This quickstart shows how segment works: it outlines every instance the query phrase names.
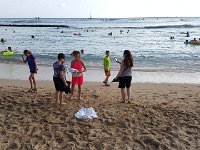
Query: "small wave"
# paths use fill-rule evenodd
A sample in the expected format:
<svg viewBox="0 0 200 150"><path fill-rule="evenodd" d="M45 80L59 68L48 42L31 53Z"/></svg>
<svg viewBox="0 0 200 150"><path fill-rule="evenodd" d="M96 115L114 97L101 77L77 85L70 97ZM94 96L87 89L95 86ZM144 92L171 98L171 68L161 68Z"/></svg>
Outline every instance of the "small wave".
<svg viewBox="0 0 200 150"><path fill-rule="evenodd" d="M159 29L174 28L195 28L200 27L200 25L193 25L189 24L185 24L183 25L168 25L152 26L135 26L119 27L89 27L83 28L70 26L70 28L79 29L86 29L84 30L89 29L96 29L94 30L103 29Z"/></svg>
<svg viewBox="0 0 200 150"><path fill-rule="evenodd" d="M200 26L190 25L191 24L187 24L183 25L168 25L154 26L147 26L143 28L150 29L156 29L169 28L193 28L200 27Z"/></svg>
<svg viewBox="0 0 200 150"><path fill-rule="evenodd" d="M200 26L196 25L184 24L186 25L165 25L155 26L151 26L137 27L114 27L114 28L130 29L156 29L171 28L193 28L200 27ZM109 27L109 28L113 28L113 27Z"/></svg>
<svg viewBox="0 0 200 150"><path fill-rule="evenodd" d="M122 20L124 19L116 18L104 18L100 20L105 21L113 21Z"/></svg>
<svg viewBox="0 0 200 150"><path fill-rule="evenodd" d="M15 21L11 22L13 23L35 23L37 21L35 20L17 20Z"/></svg>

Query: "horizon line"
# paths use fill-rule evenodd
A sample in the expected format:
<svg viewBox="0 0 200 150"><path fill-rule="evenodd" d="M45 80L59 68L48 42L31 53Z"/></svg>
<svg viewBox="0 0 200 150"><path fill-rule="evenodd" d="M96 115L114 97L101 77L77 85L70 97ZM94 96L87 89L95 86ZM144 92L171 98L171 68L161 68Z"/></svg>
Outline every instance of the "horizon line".
<svg viewBox="0 0 200 150"><path fill-rule="evenodd" d="M200 16L164 16L160 17L109 17L111 18L107 17L103 18L105 17L95 17L97 18L93 17L94 18L83 17L79 18L81 17L65 17L67 18L63 17L39 17L41 19L124 19L139 18L200 18ZM0 19L36 19L37 17L0 17Z"/></svg>

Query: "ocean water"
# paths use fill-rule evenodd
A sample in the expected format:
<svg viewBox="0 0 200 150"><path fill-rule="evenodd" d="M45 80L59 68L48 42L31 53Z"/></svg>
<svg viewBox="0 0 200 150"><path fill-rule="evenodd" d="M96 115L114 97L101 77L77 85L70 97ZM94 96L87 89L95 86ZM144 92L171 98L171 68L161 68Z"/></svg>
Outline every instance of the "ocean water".
<svg viewBox="0 0 200 150"><path fill-rule="evenodd" d="M119 60L123 59L123 51L127 49L132 52L134 59L134 71L141 72L155 72L194 73L200 71L200 46L190 45L185 45L184 40L190 40L194 38L200 38L200 18L135 18L113 19L45 19L41 18L37 21L31 18L27 19L0 19L0 24L37 24L60 25L68 25L70 28L42 27L0 27L0 38L2 37L7 40L4 44L0 42L0 51L6 49L9 45L15 50L16 54L15 56L9 57L0 56L0 62L18 64L22 63L21 59L21 55L24 49L31 50L35 56L39 65L52 66L52 63L57 59L57 54L61 52L65 53L67 57L66 62L69 65L72 58L69 54L74 50L79 50L84 49L85 53L82 57L88 69L92 69L103 70L103 59L105 51L108 50L111 52L111 70L117 70L120 66L113 60L116 56ZM181 33L189 31L191 37L186 37L186 35ZM74 36L73 34L78 32L82 34L79 36ZM109 31L113 33L113 36L108 36ZM34 39L30 38L32 34L36 37ZM173 40L170 39L171 36L175 36ZM120 30L125 31L120 35Z"/></svg>

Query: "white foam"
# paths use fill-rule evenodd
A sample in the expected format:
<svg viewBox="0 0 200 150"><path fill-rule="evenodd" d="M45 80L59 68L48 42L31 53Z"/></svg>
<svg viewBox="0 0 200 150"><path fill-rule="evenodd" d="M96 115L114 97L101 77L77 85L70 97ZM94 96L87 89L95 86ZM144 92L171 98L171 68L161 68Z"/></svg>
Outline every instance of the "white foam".
<svg viewBox="0 0 200 150"><path fill-rule="evenodd" d="M185 73L165 72L133 72L133 83L173 83L194 84L200 84L200 72L192 73ZM4 64L0 63L0 79L12 79L23 80L27 80L29 75L29 70L27 64L18 65L16 64ZM103 70L88 70L84 75L84 79L85 81L96 82L101 82L105 79L105 75ZM36 79L39 80L44 80L51 81L53 77L53 69L54 68L50 67L39 66L38 74L36 75ZM116 76L117 72L118 71L111 71L112 76L111 74L110 80L111 80ZM67 74L67 78L71 79L71 74L69 74L69 77Z"/></svg>
<svg viewBox="0 0 200 150"><path fill-rule="evenodd" d="M200 84L200 74L199 72L193 73L184 73L166 72L134 72L133 79L134 82L139 83L173 83L190 84Z"/></svg>

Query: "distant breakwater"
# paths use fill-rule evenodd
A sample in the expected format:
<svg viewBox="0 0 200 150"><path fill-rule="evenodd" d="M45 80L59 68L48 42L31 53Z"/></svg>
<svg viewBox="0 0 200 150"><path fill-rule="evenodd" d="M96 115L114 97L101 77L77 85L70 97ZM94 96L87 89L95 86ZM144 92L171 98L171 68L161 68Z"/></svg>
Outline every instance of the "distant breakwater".
<svg viewBox="0 0 200 150"><path fill-rule="evenodd" d="M34 24L19 24L21 25L17 24L0 24L0 26L4 26L7 27L5 26L10 27L51 27L64 28L69 28L69 26L65 25L48 25L36 24L38 25Z"/></svg>

